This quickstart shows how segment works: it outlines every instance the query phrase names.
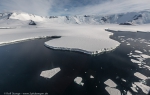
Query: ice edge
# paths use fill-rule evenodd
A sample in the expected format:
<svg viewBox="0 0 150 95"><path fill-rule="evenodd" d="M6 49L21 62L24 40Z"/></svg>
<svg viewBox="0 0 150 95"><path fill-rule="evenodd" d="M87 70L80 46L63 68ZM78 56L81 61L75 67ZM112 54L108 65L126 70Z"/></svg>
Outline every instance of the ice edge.
<svg viewBox="0 0 150 95"><path fill-rule="evenodd" d="M72 51L79 52L91 55L96 55L101 54L105 52L109 52L114 50L121 45L119 44L114 48L108 48L110 49L106 48L108 49L103 49L95 51L89 51L81 49L75 48L59 47L57 47L51 46L47 44L46 43L45 41L44 45L49 48L52 49L57 50L61 50Z"/></svg>

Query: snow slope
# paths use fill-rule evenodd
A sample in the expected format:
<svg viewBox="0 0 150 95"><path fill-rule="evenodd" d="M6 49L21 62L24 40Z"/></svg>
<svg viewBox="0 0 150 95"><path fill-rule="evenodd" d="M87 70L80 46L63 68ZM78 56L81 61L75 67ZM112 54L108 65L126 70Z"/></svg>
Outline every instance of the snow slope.
<svg viewBox="0 0 150 95"><path fill-rule="evenodd" d="M107 23L112 24L118 24L128 22L130 22L134 24L146 24L150 23L150 11L142 11L140 12L131 12L118 14L106 15L85 15L69 16L59 16L54 18L50 18L50 21L60 23L65 23L80 24L109 24Z"/></svg>
<svg viewBox="0 0 150 95"><path fill-rule="evenodd" d="M108 15L84 15L68 16L55 16L43 17L31 14L23 13L15 13L17 12L9 13L0 13L0 20L3 19L15 19L24 21L31 20L38 22L41 21L46 21L50 23L58 23L65 24L63 23L68 24L117 24L129 22L135 24L146 24L150 23L150 11L146 10L148 11L132 12L124 13Z"/></svg>
<svg viewBox="0 0 150 95"><path fill-rule="evenodd" d="M39 21L44 21L45 19L45 17L35 15L21 12L20 13L18 12L14 12L10 13L12 12L8 12L6 13L0 13L0 21L2 19L6 19L4 20L9 19L15 19L24 21L28 20Z"/></svg>

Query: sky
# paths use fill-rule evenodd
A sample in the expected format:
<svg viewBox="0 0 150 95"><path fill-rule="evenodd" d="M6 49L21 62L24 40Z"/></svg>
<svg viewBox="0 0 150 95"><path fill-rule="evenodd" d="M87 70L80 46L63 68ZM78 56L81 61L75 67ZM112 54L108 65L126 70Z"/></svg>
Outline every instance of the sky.
<svg viewBox="0 0 150 95"><path fill-rule="evenodd" d="M25 12L38 15L44 16L55 15L55 16L62 15L100 15L112 14L129 12L147 10L145 9L150 9L150 0L0 0L0 12Z"/></svg>

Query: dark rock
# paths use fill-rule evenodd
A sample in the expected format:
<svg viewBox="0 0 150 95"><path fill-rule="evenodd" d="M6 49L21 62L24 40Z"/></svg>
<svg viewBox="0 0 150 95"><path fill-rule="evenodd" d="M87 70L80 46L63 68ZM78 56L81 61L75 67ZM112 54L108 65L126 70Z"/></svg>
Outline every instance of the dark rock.
<svg viewBox="0 0 150 95"><path fill-rule="evenodd" d="M11 12L10 15L9 13L7 19L9 19L12 14Z"/></svg>
<svg viewBox="0 0 150 95"><path fill-rule="evenodd" d="M120 25L132 25L132 23L130 22L127 22L123 23L118 24Z"/></svg>
<svg viewBox="0 0 150 95"><path fill-rule="evenodd" d="M69 20L69 16L66 16L66 19Z"/></svg>
<svg viewBox="0 0 150 95"><path fill-rule="evenodd" d="M136 20L142 17L142 14L138 14L140 15L136 15L132 18L134 18L134 20Z"/></svg>
<svg viewBox="0 0 150 95"><path fill-rule="evenodd" d="M35 22L31 20L32 21L28 24L31 25L36 25L36 23Z"/></svg>
<svg viewBox="0 0 150 95"><path fill-rule="evenodd" d="M59 18L56 16L51 16L48 18Z"/></svg>
<svg viewBox="0 0 150 95"><path fill-rule="evenodd" d="M84 17L91 17L88 15L84 15Z"/></svg>
<svg viewBox="0 0 150 95"><path fill-rule="evenodd" d="M104 17L102 17L101 20L105 22L108 20Z"/></svg>

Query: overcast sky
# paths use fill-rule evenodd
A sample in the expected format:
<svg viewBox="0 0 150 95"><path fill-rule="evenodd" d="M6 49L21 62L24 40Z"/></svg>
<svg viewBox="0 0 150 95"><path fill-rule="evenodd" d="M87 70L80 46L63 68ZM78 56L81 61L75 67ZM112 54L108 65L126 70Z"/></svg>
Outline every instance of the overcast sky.
<svg viewBox="0 0 150 95"><path fill-rule="evenodd" d="M150 0L0 0L0 12L13 12L11 11L25 12L29 13L43 16L56 15L81 15L90 14L88 15L95 14L99 14L103 15L108 14L121 13L128 12L145 10L146 9L150 9Z"/></svg>

